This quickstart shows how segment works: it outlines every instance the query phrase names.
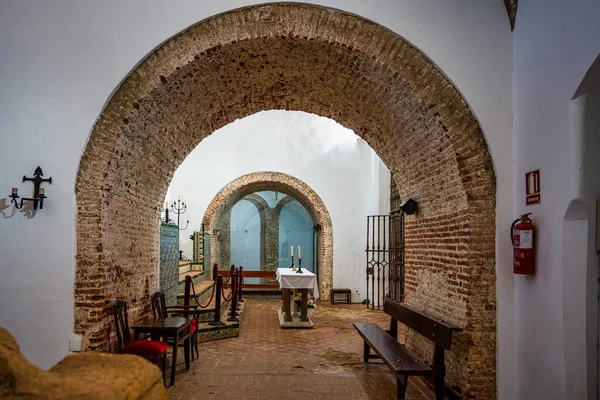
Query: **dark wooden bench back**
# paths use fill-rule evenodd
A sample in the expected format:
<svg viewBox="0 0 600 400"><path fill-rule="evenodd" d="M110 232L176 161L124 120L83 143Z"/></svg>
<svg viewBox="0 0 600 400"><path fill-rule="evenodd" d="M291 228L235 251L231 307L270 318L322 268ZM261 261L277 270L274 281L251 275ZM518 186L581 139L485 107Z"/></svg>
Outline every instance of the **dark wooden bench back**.
<svg viewBox="0 0 600 400"><path fill-rule="evenodd" d="M431 341L447 350L450 349L452 333L456 331L462 331L462 329L456 326L442 320L434 318L401 303L396 302L389 299L385 299L384 304L384 311L394 319L409 327Z"/></svg>

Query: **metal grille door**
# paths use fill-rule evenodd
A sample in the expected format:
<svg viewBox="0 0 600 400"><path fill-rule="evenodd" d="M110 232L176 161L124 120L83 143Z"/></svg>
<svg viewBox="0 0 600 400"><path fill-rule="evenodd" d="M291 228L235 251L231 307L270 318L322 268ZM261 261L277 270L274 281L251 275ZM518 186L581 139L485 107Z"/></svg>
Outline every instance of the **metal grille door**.
<svg viewBox="0 0 600 400"><path fill-rule="evenodd" d="M404 214L400 212L398 213L391 213L390 218L389 255L390 262L389 283L389 290L388 297L393 300L400 302L404 302L404 251L405 236L404 227Z"/></svg>
<svg viewBox="0 0 600 400"><path fill-rule="evenodd" d="M383 304L383 300L387 292L386 287L386 282L389 276L389 215L376 215L372 216L367 216L367 235L366 256L367 264L366 268L367 290L367 307L380 309Z"/></svg>
<svg viewBox="0 0 600 400"><path fill-rule="evenodd" d="M404 216L401 212L390 215L381 215L367 216L366 272L367 294L367 308L380 310L386 297L398 301L404 301Z"/></svg>

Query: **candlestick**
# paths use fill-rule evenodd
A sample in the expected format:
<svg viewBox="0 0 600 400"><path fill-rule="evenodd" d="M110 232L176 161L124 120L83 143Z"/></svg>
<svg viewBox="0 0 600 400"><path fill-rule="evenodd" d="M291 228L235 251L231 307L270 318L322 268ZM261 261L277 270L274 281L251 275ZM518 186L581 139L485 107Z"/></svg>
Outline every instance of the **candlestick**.
<svg viewBox="0 0 600 400"><path fill-rule="evenodd" d="M298 261L298 268L296 272L297 273L303 274L301 264L301 258L299 258Z"/></svg>

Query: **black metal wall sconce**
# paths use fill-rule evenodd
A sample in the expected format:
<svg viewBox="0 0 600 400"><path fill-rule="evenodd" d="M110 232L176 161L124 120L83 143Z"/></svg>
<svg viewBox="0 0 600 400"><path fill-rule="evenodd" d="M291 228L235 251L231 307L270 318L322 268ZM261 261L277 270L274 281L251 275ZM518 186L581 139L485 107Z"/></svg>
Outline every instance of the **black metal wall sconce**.
<svg viewBox="0 0 600 400"><path fill-rule="evenodd" d="M400 206L400 208L405 214L410 215L415 214L418 210L418 204L414 199L410 198Z"/></svg>
<svg viewBox="0 0 600 400"><path fill-rule="evenodd" d="M18 188L12 188L12 192L10 196L9 196L17 209L22 209L24 201L33 201L33 209L36 210L39 202L40 209L43 209L43 200L48 197L45 194L45 189L40 187L41 183L44 182L52 183L52 178L45 179L41 178L43 175L42 169L38 166L34 172L34 178L28 178L24 175L21 182L32 181L34 185L33 198L21 198L20 205L17 199L21 197L18 194Z"/></svg>

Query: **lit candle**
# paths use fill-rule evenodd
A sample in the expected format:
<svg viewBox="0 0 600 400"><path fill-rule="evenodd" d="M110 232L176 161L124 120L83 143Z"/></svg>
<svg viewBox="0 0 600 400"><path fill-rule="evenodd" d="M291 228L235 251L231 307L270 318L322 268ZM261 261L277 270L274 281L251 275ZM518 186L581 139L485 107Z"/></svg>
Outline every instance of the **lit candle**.
<svg viewBox="0 0 600 400"><path fill-rule="evenodd" d="M301 248L302 247L298 246L298 258L301 259Z"/></svg>
<svg viewBox="0 0 600 400"><path fill-rule="evenodd" d="M294 256L293 247L292 245L291 247L291 256L293 257Z"/></svg>
<svg viewBox="0 0 600 400"><path fill-rule="evenodd" d="M17 195L18 193L18 188L12 188L12 195Z"/></svg>
<svg viewBox="0 0 600 400"><path fill-rule="evenodd" d="M44 196L45 192L45 188L40 188L39 190L39 194L40 196Z"/></svg>

